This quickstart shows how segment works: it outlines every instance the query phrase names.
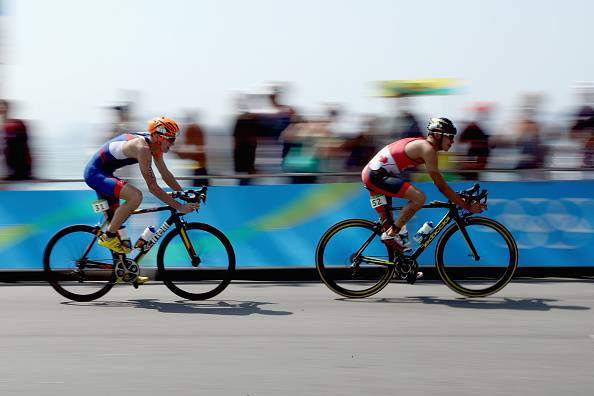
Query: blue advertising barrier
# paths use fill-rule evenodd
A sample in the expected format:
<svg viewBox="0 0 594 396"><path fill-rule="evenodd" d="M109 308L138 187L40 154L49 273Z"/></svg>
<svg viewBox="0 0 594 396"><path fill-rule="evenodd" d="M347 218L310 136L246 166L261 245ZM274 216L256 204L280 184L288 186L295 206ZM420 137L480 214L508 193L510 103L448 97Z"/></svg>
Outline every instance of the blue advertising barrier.
<svg viewBox="0 0 594 396"><path fill-rule="evenodd" d="M208 223L222 230L230 238L236 253L238 268L269 267L315 267L314 251L319 238L330 225L347 218L375 219L375 211L369 206L369 193L358 183L298 185L222 186L210 188L207 204L198 212L186 216L187 221L196 221ZM594 181L551 181L547 182L487 182L480 184L489 190L489 209L485 214L508 227L516 239L520 252L520 267L572 266L593 267L594 263L592 248L594 244ZM79 223L95 225L101 216L92 211L91 202L95 200L94 191L0 191L0 269L41 269L44 247L53 234L66 225ZM132 216L128 223L129 234L134 240L147 225L159 226L167 215L161 213ZM439 221L445 210L420 211L408 225L411 235L426 220ZM427 194L427 201L443 198L432 183L416 183ZM419 265L433 265L433 245L420 256ZM146 267L155 267L156 246L141 264ZM144 207L160 205L153 199L146 197ZM468 188L468 184L452 183L454 189Z"/></svg>

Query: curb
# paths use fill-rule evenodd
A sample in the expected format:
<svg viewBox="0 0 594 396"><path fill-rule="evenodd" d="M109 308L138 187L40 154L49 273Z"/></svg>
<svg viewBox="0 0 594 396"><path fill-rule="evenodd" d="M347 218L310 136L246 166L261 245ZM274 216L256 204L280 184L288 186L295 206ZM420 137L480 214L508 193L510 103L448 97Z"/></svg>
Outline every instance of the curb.
<svg viewBox="0 0 594 396"><path fill-rule="evenodd" d="M277 267L261 268L248 268L236 269L232 280L259 281L299 282L304 281L319 281L320 279L316 268L300 267ZM594 267L519 267L513 279L520 278L594 278ZM0 270L0 282L11 283L26 281L46 281L46 278L42 270ZM423 280L438 280L439 278L435 267L430 266L426 267L424 266L420 268L424 275ZM142 270L142 274L151 278L159 281L156 268L146 268Z"/></svg>

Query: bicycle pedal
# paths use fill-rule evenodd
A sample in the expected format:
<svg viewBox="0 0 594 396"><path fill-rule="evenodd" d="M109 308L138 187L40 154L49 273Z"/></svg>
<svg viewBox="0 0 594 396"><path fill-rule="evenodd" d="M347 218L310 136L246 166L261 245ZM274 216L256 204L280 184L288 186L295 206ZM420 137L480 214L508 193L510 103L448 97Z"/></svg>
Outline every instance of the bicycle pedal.
<svg viewBox="0 0 594 396"><path fill-rule="evenodd" d="M417 283L415 282L423 277L423 272L419 272L421 271L414 273L412 272L408 274L406 278L407 282L408 283L412 285L412 284Z"/></svg>

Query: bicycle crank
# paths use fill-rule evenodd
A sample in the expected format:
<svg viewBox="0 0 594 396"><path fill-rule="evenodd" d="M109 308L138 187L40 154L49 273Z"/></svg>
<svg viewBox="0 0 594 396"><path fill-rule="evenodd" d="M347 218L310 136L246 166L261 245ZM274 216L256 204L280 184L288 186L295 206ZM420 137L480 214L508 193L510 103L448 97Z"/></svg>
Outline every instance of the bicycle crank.
<svg viewBox="0 0 594 396"><path fill-rule="evenodd" d="M140 267L134 260L127 258L120 257L115 267L115 273L118 281L123 282L130 283L135 282L138 277L140 272Z"/></svg>
<svg viewBox="0 0 594 396"><path fill-rule="evenodd" d="M410 284L414 284L417 279L418 267L418 263L414 259L409 256L402 255L398 255L395 259L395 270L394 277L398 276L400 279L405 280Z"/></svg>

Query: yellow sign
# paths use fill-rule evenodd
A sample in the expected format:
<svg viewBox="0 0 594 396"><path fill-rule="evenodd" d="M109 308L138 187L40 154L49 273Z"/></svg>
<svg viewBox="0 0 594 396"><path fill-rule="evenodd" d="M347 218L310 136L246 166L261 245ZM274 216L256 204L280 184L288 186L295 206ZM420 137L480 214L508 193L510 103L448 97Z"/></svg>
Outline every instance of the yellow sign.
<svg viewBox="0 0 594 396"><path fill-rule="evenodd" d="M401 80L389 80L379 81L378 84L379 92L377 96L390 97L413 96L420 95L442 95L455 93L460 84L458 80L453 78L433 78L431 79Z"/></svg>

